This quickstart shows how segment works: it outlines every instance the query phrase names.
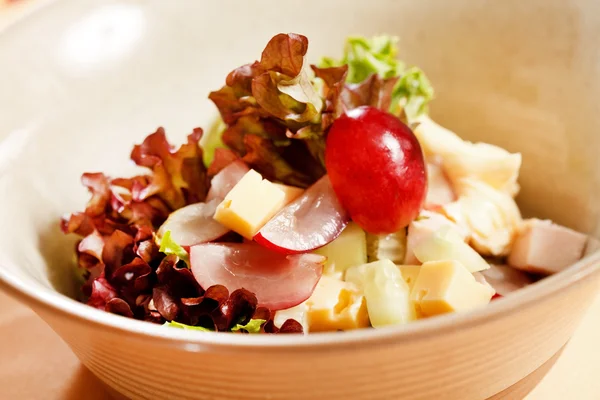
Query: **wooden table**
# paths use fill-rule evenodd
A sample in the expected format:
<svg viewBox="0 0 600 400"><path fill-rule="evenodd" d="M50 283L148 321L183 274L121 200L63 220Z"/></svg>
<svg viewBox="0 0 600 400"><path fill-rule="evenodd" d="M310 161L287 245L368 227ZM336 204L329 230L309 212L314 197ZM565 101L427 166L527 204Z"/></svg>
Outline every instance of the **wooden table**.
<svg viewBox="0 0 600 400"><path fill-rule="evenodd" d="M0 293L0 399L12 399L77 400L81 399L92 400L108 398L108 393L102 384L81 364L62 340L38 317L30 310L4 294ZM526 399L530 400L600 400L600 313L600 297L598 297L573 338L566 348L558 361L539 385ZM39 3L46 0L0 0L0 29Z"/></svg>

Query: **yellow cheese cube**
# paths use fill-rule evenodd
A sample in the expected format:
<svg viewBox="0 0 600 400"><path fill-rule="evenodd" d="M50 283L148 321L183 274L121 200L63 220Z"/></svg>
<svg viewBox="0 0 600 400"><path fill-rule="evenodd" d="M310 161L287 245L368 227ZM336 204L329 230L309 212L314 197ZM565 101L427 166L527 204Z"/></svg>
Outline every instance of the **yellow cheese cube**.
<svg viewBox="0 0 600 400"><path fill-rule="evenodd" d="M401 273L402 277L407 284L411 291L420 272L421 266L413 265L399 265L398 267Z"/></svg>
<svg viewBox="0 0 600 400"><path fill-rule="evenodd" d="M307 317L310 332L348 330L366 327L370 326L365 299L354 285L339 280L329 276L322 276L315 290L311 296L306 302L308 308Z"/></svg>
<svg viewBox="0 0 600 400"><path fill-rule="evenodd" d="M474 277L464 265L457 261L446 260L444 261L427 262L422 265L416 281L412 289L410 297L415 304L419 313L425 316L432 316L445 313L470 310L488 304L494 294L493 289L476 281Z"/></svg>
<svg viewBox="0 0 600 400"><path fill-rule="evenodd" d="M301 189L273 183L265 179L257 172L250 169L231 190L217 208L214 218L223 225L238 233L247 239L251 240L261 227L288 203L301 194Z"/></svg>
<svg viewBox="0 0 600 400"><path fill-rule="evenodd" d="M275 186L284 192L284 202L283 200L284 205L286 205L290 203L301 195L304 191L304 189L277 183L273 183Z"/></svg>
<svg viewBox="0 0 600 400"><path fill-rule="evenodd" d="M401 270L390 260L381 260L367 264L350 268L346 272L346 281L353 283L363 290L371 323L375 327L406 323L417 319L417 314L414 305L410 299L410 290L402 275Z"/></svg>
<svg viewBox="0 0 600 400"><path fill-rule="evenodd" d="M350 223L335 240L314 252L328 258L325 265L325 273L330 274L334 274L342 273L348 268L352 266L365 264L367 261L367 253L366 234L356 223Z"/></svg>

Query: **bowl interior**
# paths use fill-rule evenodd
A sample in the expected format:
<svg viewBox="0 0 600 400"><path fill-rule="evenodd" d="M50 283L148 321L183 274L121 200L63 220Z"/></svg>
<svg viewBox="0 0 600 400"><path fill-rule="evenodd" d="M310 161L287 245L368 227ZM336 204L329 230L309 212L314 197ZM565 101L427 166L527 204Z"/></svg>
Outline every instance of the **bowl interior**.
<svg viewBox="0 0 600 400"><path fill-rule="evenodd" d="M393 33L401 38L401 55L408 63L421 66L431 79L438 95L431 107L432 117L470 140L494 143L524 154L519 201L524 214L547 218L597 236L600 206L594 200L600 193L600 162L596 154L600 146L600 114L595 110L600 89L600 75L596 45L600 30L600 15L593 13L593 2L534 1L528 2L488 2L475 6L469 1L304 1L301 6L293 1L236 2L234 14L228 2L188 2L183 6L169 2L68 0L56 1L0 34L0 91L0 190L3 206L0 210L0 271L43 289L74 296L75 288L72 272L74 238L61 235L58 225L60 215L83 209L88 196L78 179L83 171L103 171L114 176L133 173L135 169L128 158L132 145L162 125L172 141L179 142L196 126L206 127L217 111L207 98L208 92L220 88L229 70L257 58L268 39L278 32L299 32L310 39L309 60L316 61L323 55L340 55L344 37L353 34Z"/></svg>

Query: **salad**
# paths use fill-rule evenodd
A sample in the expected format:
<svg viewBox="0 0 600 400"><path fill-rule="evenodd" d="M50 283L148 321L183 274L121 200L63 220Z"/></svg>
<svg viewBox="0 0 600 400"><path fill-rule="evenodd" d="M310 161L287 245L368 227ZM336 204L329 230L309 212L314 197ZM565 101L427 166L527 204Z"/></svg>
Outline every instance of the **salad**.
<svg viewBox="0 0 600 400"><path fill-rule="evenodd" d="M179 148L172 147L161 127L132 149L131 159L148 173L126 178L109 177L101 173L83 173L82 182L92 194L84 211L71 214L60 221L63 232L81 236L76 248L77 269L84 303L104 311L180 329L243 333L305 333L397 325L452 312L462 312L479 308L542 277L562 270L583 257L587 236L545 220L523 219L515 202L522 156L489 144L468 142L434 122L426 113L434 92L423 71L397 60L397 39L388 36L348 38L342 58L323 58L317 66L307 64L308 38L297 34L277 34L266 44L259 61L241 66L228 74L223 87L208 94L221 116L206 135L196 127Z"/></svg>

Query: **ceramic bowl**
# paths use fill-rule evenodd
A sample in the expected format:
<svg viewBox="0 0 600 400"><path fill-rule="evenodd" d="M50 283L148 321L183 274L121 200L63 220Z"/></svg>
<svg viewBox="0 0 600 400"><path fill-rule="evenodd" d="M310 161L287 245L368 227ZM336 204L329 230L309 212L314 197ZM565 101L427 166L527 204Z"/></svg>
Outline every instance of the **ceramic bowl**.
<svg viewBox="0 0 600 400"><path fill-rule="evenodd" d="M231 68L256 59L269 37L279 32L300 32L310 39L309 58L340 54L344 38L350 34L391 33L401 37L402 57L426 70L438 92L431 109L434 118L469 139L487 141L524 154L519 202L525 215L543 216L593 235L598 235L600 180L600 114L596 108L600 87L600 66L597 59L600 18L593 1L538 0L525 2L419 1L206 1L202 2L55 0L0 33L0 194L0 286L32 307L65 341L86 366L117 393L134 399L485 399L495 395L513 399L516 388L525 394L534 371L543 371L569 339L598 288L600 279L600 253L592 254L570 268L477 311L440 317L387 329L281 337L216 334L174 330L97 311L71 299L75 291L71 274L74 239L60 234L57 221L62 214L81 208L88 197L78 180L83 171L104 171L116 176L134 171L127 158L132 145L161 124L176 142L196 126L205 126L216 111L206 97L209 90L220 87Z"/></svg>

